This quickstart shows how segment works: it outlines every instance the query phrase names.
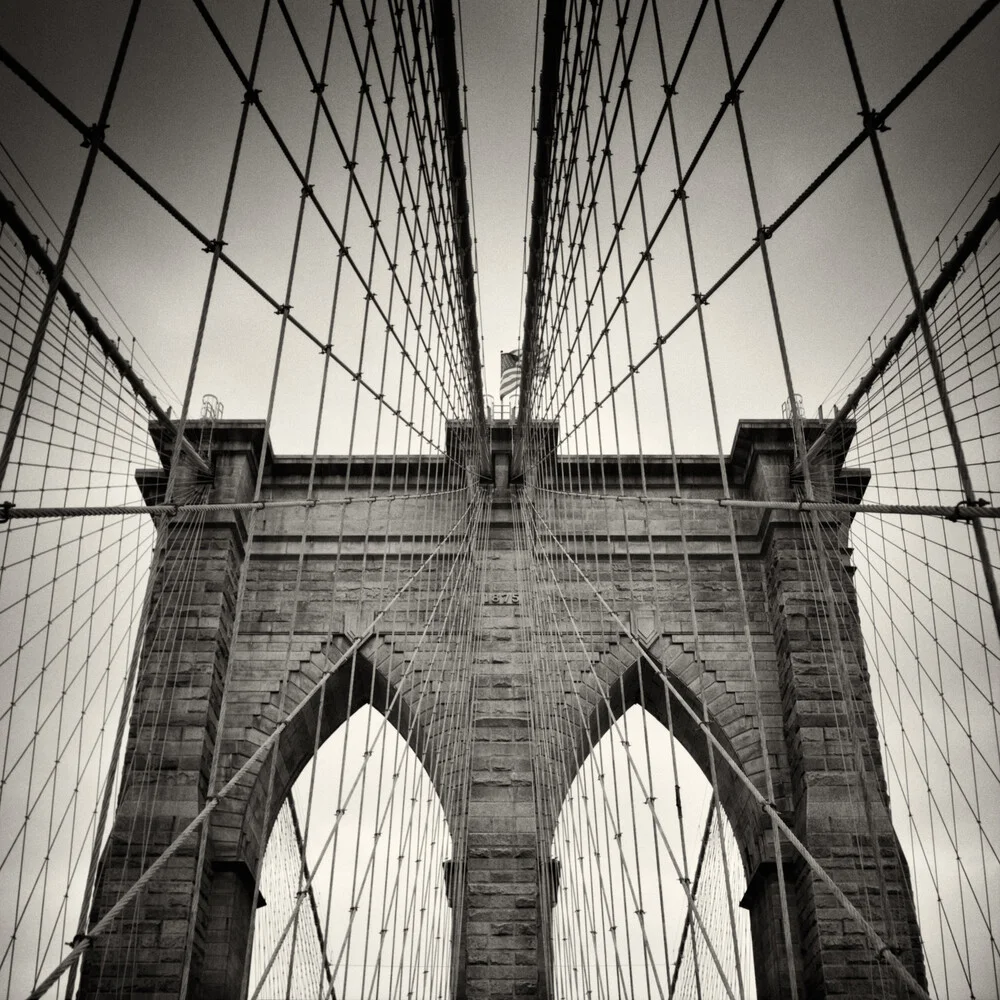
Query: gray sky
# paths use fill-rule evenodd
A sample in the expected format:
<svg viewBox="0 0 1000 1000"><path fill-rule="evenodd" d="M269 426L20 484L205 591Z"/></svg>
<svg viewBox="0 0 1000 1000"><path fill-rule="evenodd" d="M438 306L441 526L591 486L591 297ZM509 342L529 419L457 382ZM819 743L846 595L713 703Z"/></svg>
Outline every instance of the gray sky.
<svg viewBox="0 0 1000 1000"><path fill-rule="evenodd" d="M770 243L796 383L810 410L820 401L904 280L870 154L864 149ZM111 119L110 142L204 230L214 231L239 109L240 89L193 6L155 1L143 6ZM521 273L529 149L535 7L531 4L471 2L462 9L487 385L496 391L498 353L519 343L522 308ZM765 219L773 218L854 135L859 123L848 69L830 4L787 3L744 86L744 107ZM188 235L107 163L100 161L75 245L114 304L174 388L180 391L189 361L208 261ZM992 55L1000 44L1000 18L993 16L893 119L884 142L912 247L922 253L999 138L1000 84ZM50 0L8 0L0 11L3 43L86 121L95 118L127 5L119 0L68 5ZM737 416L776 416L783 390L774 351L759 264L754 260L714 300L708 315L723 408L725 444ZM252 120L229 228L230 252L277 297L284 286L298 186L259 124ZM212 310L196 393L215 392L233 417L262 415L277 323L271 311L225 275ZM974 8L974 3L853 3L847 6L873 106L881 107ZM57 220L64 223L84 156L76 136L5 70L0 76L0 136ZM724 125L691 185L691 209L703 282L711 282L749 243L753 231L733 126ZM288 37L276 13L268 33L259 83L266 103L302 161L310 111ZM725 88L716 30L710 18L685 72L676 105L683 154L689 155ZM279 391L275 438L280 450L307 451L312 433L302 433L302 395L317 386L315 351L295 342L288 353L288 379ZM294 300L297 319L326 331L330 240L309 226ZM654 257L673 267L676 293L665 309L665 325L691 302L678 228L668 226ZM246 66L256 23L244 4L213 3L211 7ZM763 5L733 4L727 6L734 57L739 62L763 16ZM668 61L675 63L694 4L672 4L666 17ZM292 6L315 59L321 44L322 9L298 2ZM692 329L685 329L667 361L685 373L697 353ZM680 445L704 450L712 443L692 424ZM635 77L645 81L656 67L649 52L638 53ZM233 344L256 364L232 366ZM635 335L637 346L652 341L647 327ZM679 409L696 408L680 387ZM328 142L326 170L337 179ZM658 109L655 91L641 104ZM630 171L619 161L620 185ZM662 190L676 186L668 172Z"/></svg>
<svg viewBox="0 0 1000 1000"><path fill-rule="evenodd" d="M903 283L903 273L870 152L863 148L770 243L796 387L811 413L841 376ZM111 118L110 143L206 233L215 230L242 92L192 4L146 0ZM531 94L536 22L535 4L473 0L462 7L483 342L488 389L496 390L499 352L517 346L521 335L524 220L530 181ZM124 338L129 328L170 385L151 380L176 409L188 368L209 261L192 238L106 161L99 160L75 246L117 311L108 326ZM787 3L744 86L743 103L765 221L778 214L858 131L857 104L830 3ZM994 14L895 116L883 141L914 256L921 256L1000 139L1000 15ZM125 0L5 0L0 6L0 40L85 122L95 120L125 14ZM727 447L737 418L778 416L785 395L759 261L753 260L713 299L706 315L722 414L723 445ZM263 417L278 325L272 310L224 273L213 301L194 399L209 391L223 399L228 417ZM279 299L285 285L299 186L252 114L227 237L232 256ZM881 108L976 6L973 2L851 2L846 4L872 104ZM0 68L0 138L60 226L65 222L85 155L77 136L7 71ZM754 231L732 119L720 130L688 190L702 282L709 285L749 245ZM259 85L265 102L300 162L305 154L311 108L307 84L276 12L265 45ZM273 435L277 451L304 452L310 449L320 373L317 350L292 333L282 371ZM711 18L693 50L676 103L682 154L689 157L727 87ZM666 349L682 450L713 450L696 329L689 323ZM312 218L307 225L294 297L296 317L321 334L327 329L335 248ZM683 234L675 219L654 249L666 327L691 304ZM257 4L218 0L210 5L244 65L250 60ZM320 450L345 450L352 383L334 372ZM641 403L649 405L646 450L666 449L658 373L649 368L636 379ZM726 4L735 59L740 62L765 13L764 4ZM336 215L343 197L344 172L328 137L321 146L317 179ZM653 51L641 50L633 74L643 94L637 118L647 127L659 106ZM357 79L344 50L335 53L334 108L349 123ZM335 343L349 360L358 356L359 300L355 286L335 331ZM291 3L311 57L317 59L327 5ZM688 0L668 5L667 59L675 65L695 4ZM676 184L667 160L657 160L646 183L661 205ZM0 164L19 203L44 218L2 152ZM641 351L653 340L648 309L637 299L633 337ZM366 230L354 212L346 241L366 260ZM75 283L109 316L110 308L78 268ZM627 185L632 165L616 146L616 184ZM640 250L632 229L623 245L633 262ZM362 426L370 432L374 409L362 399ZM616 366L624 364L619 330L613 351ZM634 447L634 429L623 431L622 448ZM366 139L359 161L377 153Z"/></svg>

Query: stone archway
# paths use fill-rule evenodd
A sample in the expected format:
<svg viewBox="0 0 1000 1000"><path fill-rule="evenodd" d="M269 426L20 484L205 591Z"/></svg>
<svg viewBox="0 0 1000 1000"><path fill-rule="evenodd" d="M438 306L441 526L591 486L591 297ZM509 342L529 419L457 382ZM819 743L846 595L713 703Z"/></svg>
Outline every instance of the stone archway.
<svg viewBox="0 0 1000 1000"><path fill-rule="evenodd" d="M238 705L248 696L260 700L250 716L230 711L222 738L222 758L234 773L291 707L300 706L269 752L261 757L232 793L221 803L212 823L210 837L212 863L205 916L205 959L196 979L214 996L240 998L246 970L244 961L234 962L234 956L248 955L254 917L256 875L279 810L295 782L319 750L361 707L370 706L387 720L414 753L444 804L436 751L419 713L393 681L393 648L379 639L371 639L355 652L344 655L351 645L345 637L325 643L308 655L277 661L271 677L277 681L260 697L262 660L240 656L230 681L230 699Z"/></svg>
<svg viewBox="0 0 1000 1000"><path fill-rule="evenodd" d="M544 886L554 817L543 813L535 797L539 773L553 771L556 786L584 759L579 751L642 694L698 760L705 739L686 709L706 701L713 733L764 795L762 733L766 733L775 809L919 979L922 975L920 942L905 868L879 791L882 775L870 690L860 645L848 636L846 672L868 730L866 776L873 788L875 839L849 810L860 780L844 757L846 691L837 687L829 651L817 637L829 606L809 578L810 541L795 513L759 508L740 515L741 584L718 512L701 515L698 559L691 564L693 602L698 604L700 655L696 655L675 511L669 503L657 504L648 530L611 529L594 504L572 512L565 536L570 546L587 518L609 570L581 598L579 621L556 623L539 646L531 637L530 609L516 592L535 553L517 550L513 534L526 500L520 486L494 498L473 558L488 569L482 593L460 593L465 635L474 630L482 645L463 664L477 685L475 703L446 663L458 647L454 636L432 636L435 653L417 671L408 669L426 633L433 596L404 608L378 638L360 642L388 595L364 596L374 566L402 547L410 570L422 564L467 512L474 491L456 488L439 500L403 509L391 535L387 517L376 539L361 505L315 515L307 533L289 511L302 496L299 460L275 458L263 444L261 425L230 422L215 428L213 512L200 527L197 555L171 549L163 535L164 565L189 575L190 587L168 591L143 651L118 813L93 905L100 918L167 848L171 862L86 955L80 995L112 995L120 988L178 996L188 970L192 990L237 1000L255 891L253 876L276 805L313 750L363 699L356 683L383 698L432 775L438 750L464 737L470 773L448 822L464 822L468 840L455 862L457 995L492 997L503 980L543 997L549 977L539 943L551 894ZM740 839L754 928L759 996L783 997L792 991L778 895L778 871L786 874L795 977L812 996L858 995L853 964L877 962L860 930L845 936L842 911L828 885L791 852L775 858L764 815L719 767L723 805ZM792 494L793 444L787 423L741 424L729 463L729 478L746 497L786 501ZM200 872L197 840L175 841L206 805L208 773L217 743L222 779L256 760L212 814L209 856ZM270 495L294 501L262 522L249 553L247 520L231 503L247 500L259 456L265 457ZM623 635L619 623L637 608L638 593L613 578L634 555L659 567L642 582L642 599L660 622ZM633 488L669 500L675 465L666 457L647 457L623 467ZM357 639L350 673L337 668L324 712L307 704L286 727L281 717ZM853 598L845 523L831 520L829 553L838 602L846 608ZM512 948L490 937L497 922L524 929L505 979L471 957L488 949L502 960ZM718 494L718 465L696 457L680 460L682 489ZM467 713L439 726L420 700L425 687L441 700L466 698ZM550 687L541 723L546 749L536 754L530 735L536 680ZM443 594L456 554L449 552L419 582L425 595ZM890 891L881 910L865 901L877 850ZM343 495L344 462L330 457L318 469L324 490ZM578 712L570 677L586 680L585 708ZM672 677L677 697L663 695L657 669ZM560 660L563 639L581 640L583 646ZM246 607L238 637L233 620L240 600ZM492 887L503 880L518 890L502 897ZM269 754L253 755L283 726ZM396 466L377 489L391 491ZM175 626L184 643L161 639Z"/></svg>
<svg viewBox="0 0 1000 1000"><path fill-rule="evenodd" d="M219 813L240 817L239 836L226 838L238 860L254 868L277 809L315 753L356 710L370 704L401 734L431 778L438 781L438 795L443 801L436 747L419 712L392 677L399 672L391 645L379 639L368 640L357 652L344 656L349 644L346 637L322 644L318 649L287 664L250 716L230 712L223 737L223 759L228 759L231 773L244 761L244 754L272 733L277 721L292 708L301 706L269 752L244 776L239 792L220 804ZM239 662L230 683L232 700L238 703L261 687L261 664L249 656ZM282 697L281 684L288 686Z"/></svg>
<svg viewBox="0 0 1000 1000"><path fill-rule="evenodd" d="M724 704L725 682L709 667L698 668L694 654L682 644L663 636L653 647L671 667L665 668L651 653L639 655L609 682L595 701L589 718L579 729L565 788L566 793L614 725L632 708L644 710L683 748L711 788L713 750L700 723L703 717L702 701ZM722 814L733 833L740 860L739 878L744 888L769 876L774 881L774 864L769 862L770 842L764 835L771 827L744 782L736 778L730 765L715 752L715 772ZM755 969L763 970L758 974L758 996L770 996L774 984L767 981L767 970L774 965L773 949L782 947L781 915L774 910L774 886L769 892L740 891L735 901L749 912ZM712 711L704 711L709 731L730 758L740 764L756 759L756 750L745 741L738 747L733 739L746 731L746 717L730 712L723 722ZM635 644L623 635L620 644L634 652ZM697 674L696 690L685 680ZM669 677L670 691L663 677Z"/></svg>
<svg viewBox="0 0 1000 1000"><path fill-rule="evenodd" d="M614 995L617 989L635 997L699 994L708 997L729 995L756 997L750 913L738 906L748 886L739 841L724 809L719 809L701 765L648 707L637 701L616 717L576 772L557 821L552 850L560 865L559 895L552 915L554 972L561 998L602 992ZM593 805L594 823L581 822L580 811L603 798L605 806ZM696 898L697 918L689 912L684 883ZM603 872L595 885L594 871Z"/></svg>
<svg viewBox="0 0 1000 1000"><path fill-rule="evenodd" d="M366 996L387 989L406 994L416 982L431 995L446 990L451 970L452 914L447 877L455 844L436 785L412 746L384 712L368 703L359 707L330 734L300 774L277 816L266 845L258 881L266 905L256 908L249 973L249 994L262 996Z"/></svg>
<svg viewBox="0 0 1000 1000"><path fill-rule="evenodd" d="M711 699L714 688L723 684L717 679L705 683L697 695L682 678L696 662L694 656L686 651L681 658L681 670L677 669L677 657L669 670L650 656L639 656L606 688L578 736L573 761L572 779L610 727L633 706L640 705L672 735L698 765L705 777L711 782L710 744L697 720L702 718L702 698ZM766 848L761 843L766 822L745 784L736 777L730 767L716 754L716 770L721 805L734 828L740 832L737 838L744 870L749 881ZM733 737L745 731L745 721L732 719L726 726L712 712L707 711L707 725L713 736L733 760L742 763L743 758L753 758L753 752L744 747L742 751L734 744ZM677 645L665 640L658 645L661 650ZM676 693L671 693L664 682L665 674Z"/></svg>

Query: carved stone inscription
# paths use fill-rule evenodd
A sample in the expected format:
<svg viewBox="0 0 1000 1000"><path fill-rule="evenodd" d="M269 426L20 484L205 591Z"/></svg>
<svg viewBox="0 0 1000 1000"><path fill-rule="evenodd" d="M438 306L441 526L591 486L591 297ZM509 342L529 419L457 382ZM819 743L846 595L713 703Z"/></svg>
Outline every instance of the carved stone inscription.
<svg viewBox="0 0 1000 1000"><path fill-rule="evenodd" d="M508 592L503 593L497 593L486 595L484 601L485 605L519 605L519 594Z"/></svg>

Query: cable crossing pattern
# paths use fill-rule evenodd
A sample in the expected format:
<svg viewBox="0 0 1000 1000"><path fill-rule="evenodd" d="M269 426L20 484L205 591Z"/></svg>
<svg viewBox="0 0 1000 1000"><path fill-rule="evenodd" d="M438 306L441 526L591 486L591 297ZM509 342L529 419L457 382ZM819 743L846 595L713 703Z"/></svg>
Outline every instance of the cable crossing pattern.
<svg viewBox="0 0 1000 1000"><path fill-rule="evenodd" d="M0 984L19 997L444 998L974 997L1000 993L1000 951L991 920L1000 870L1000 590L1000 231L1000 136L988 132L998 0L932 10L919 38L890 11L770 3L753 9L719 0L540 0L528 19L443 0L147 4L136 1L99 19L102 40L83 70L71 17L37 18L0 36L0 734ZM521 313L497 310L503 178L512 157L504 131L478 113L510 86L525 99ZM495 81L488 69L508 34L535 32L533 79ZM487 394L507 370L503 404ZM965 112L943 118L944 94Z"/></svg>

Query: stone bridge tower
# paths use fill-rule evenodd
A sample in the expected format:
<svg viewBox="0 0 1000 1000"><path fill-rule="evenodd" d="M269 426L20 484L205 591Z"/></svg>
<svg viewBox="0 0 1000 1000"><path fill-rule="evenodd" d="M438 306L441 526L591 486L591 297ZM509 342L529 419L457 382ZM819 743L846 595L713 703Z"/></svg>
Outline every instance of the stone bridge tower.
<svg viewBox="0 0 1000 1000"><path fill-rule="evenodd" d="M492 426L493 482L471 482L446 458L325 458L315 469L315 496L343 495L347 475L359 494L429 491L438 496L406 504L403 526L369 503L313 508L304 530L302 508L271 508L257 516L249 543L248 514L221 508L205 516L194 535L161 528L162 556L138 678L117 815L93 902L95 917L104 912L205 805L213 757L223 784L249 759L295 704L329 671L325 694L299 713L211 815L203 872L197 872L198 837L176 852L158 879L86 953L80 995L115 996L125 983L132 994L179 998L186 954L192 956L187 996L239 1000L256 896L253 876L278 806L318 745L365 701L386 711L442 788L447 818L463 851L448 866L458 998L551 996L543 940L559 883L548 850L556 817L538 811L534 786L542 775L567 789L588 748L645 688L647 708L666 723L668 697L706 706L712 734L763 793L760 729L766 732L777 809L799 838L920 982L925 975L908 874L889 816L869 682L859 637L831 607L808 570L806 531L797 513L762 506L738 511L737 531L759 685L754 694L726 522L721 508L704 506L688 516L700 640L696 649L685 585L677 508L653 503L648 526L615 510L616 528L600 523L609 569L601 597L629 628L608 631L608 615L580 616L577 626L590 649L578 669L590 672L586 725L559 700L567 686L556 678L540 735L528 699L536 664L524 640L532 608L518 596L526 556L511 540L528 526L527 499L543 483L510 484L513 428ZM802 997L874 997L870 965L880 961L824 884L792 849L775 858L769 819L742 784L720 768L720 795L741 847L759 998L791 996L778 898L778 865L787 880L794 964ZM419 679L405 669L428 604L402 600L375 632L369 628L385 594L375 586L388 549L405 548L416 567L483 496L489 510L473 556L487 562L485 593L468 595L470 624L481 640L457 672L454 656ZM261 455L268 498L303 498L310 462L272 454L260 423L228 421L214 424L210 458L215 474L206 500L221 504L250 500ZM794 448L787 422L741 422L727 464L734 497L758 500L792 500ZM561 482L598 481L613 463L631 489L664 499L674 490L669 457L560 457ZM826 524L837 603L849 611L854 602L846 519L829 517ZM543 505L555 536L572 549L575 528L602 507L563 495ZM716 459L680 458L681 492L692 497L722 495ZM681 703L672 704L673 733L707 772L706 737ZM825 495L862 496L866 473L843 468L844 451L830 459ZM433 711L462 672L476 682L468 716L444 718ZM631 552L636 567L649 563L652 544L657 576L633 576L636 594L615 585L616 568ZM819 637L833 628L847 664L846 692ZM468 780L456 781L449 748L470 743ZM445 582L446 558L420 583L426 595ZM861 733L866 788L850 751ZM182 560L197 565L193 585L180 586ZM150 498L161 481L155 472L139 477ZM464 428L452 425L449 448L461 450ZM302 598L291 601L296 573ZM666 694L661 671L678 694ZM554 655L547 669L566 670ZM869 823L858 814L867 798Z"/></svg>

